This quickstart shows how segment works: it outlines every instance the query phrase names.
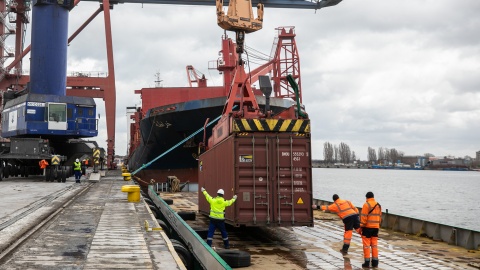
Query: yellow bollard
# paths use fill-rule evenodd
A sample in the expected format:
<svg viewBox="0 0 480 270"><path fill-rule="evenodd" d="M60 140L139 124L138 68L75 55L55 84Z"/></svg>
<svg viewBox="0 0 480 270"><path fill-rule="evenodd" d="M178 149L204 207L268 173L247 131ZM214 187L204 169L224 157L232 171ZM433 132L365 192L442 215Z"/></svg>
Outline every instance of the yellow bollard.
<svg viewBox="0 0 480 270"><path fill-rule="evenodd" d="M131 174L127 172L123 173L122 174L123 178L124 176L124 181L130 181L131 179Z"/></svg>
<svg viewBox="0 0 480 270"><path fill-rule="evenodd" d="M127 192L127 200L130 202L139 202L140 200L140 186L136 185L123 185L121 189L122 192Z"/></svg>

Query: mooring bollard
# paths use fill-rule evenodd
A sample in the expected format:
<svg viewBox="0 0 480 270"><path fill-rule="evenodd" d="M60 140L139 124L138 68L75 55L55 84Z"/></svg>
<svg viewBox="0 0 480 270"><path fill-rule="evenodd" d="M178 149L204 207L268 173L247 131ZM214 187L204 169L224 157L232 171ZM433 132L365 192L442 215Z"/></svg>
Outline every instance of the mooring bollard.
<svg viewBox="0 0 480 270"><path fill-rule="evenodd" d="M140 200L140 186L136 185L123 185L121 189L122 192L127 192L127 200L130 202L139 202Z"/></svg>
<svg viewBox="0 0 480 270"><path fill-rule="evenodd" d="M124 181L130 181L131 179L131 174L127 172L123 173L122 174L123 178L124 176Z"/></svg>

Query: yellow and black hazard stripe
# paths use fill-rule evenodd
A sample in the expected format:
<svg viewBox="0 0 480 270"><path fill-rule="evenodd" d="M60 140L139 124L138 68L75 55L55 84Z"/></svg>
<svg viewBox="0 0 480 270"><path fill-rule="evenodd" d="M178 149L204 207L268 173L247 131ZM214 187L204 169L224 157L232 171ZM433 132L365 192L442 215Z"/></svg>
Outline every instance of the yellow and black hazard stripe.
<svg viewBox="0 0 480 270"><path fill-rule="evenodd" d="M95 164L99 164L100 153L100 149L99 148L95 148L93 151L93 160Z"/></svg>
<svg viewBox="0 0 480 270"><path fill-rule="evenodd" d="M51 164L54 165L59 165L61 161L61 159L59 155L53 155L51 159Z"/></svg>
<svg viewBox="0 0 480 270"><path fill-rule="evenodd" d="M257 131L276 132L289 132L310 133L310 123L308 119L233 119L233 132L253 132Z"/></svg>

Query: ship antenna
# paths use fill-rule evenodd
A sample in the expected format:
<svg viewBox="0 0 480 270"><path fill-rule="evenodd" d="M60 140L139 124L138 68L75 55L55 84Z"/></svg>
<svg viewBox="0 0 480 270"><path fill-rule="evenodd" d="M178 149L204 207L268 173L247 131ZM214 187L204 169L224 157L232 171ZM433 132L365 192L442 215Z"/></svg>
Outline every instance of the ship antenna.
<svg viewBox="0 0 480 270"><path fill-rule="evenodd" d="M161 82L164 81L160 79L160 72L157 72L155 75L156 78L155 83L155 87L162 87Z"/></svg>

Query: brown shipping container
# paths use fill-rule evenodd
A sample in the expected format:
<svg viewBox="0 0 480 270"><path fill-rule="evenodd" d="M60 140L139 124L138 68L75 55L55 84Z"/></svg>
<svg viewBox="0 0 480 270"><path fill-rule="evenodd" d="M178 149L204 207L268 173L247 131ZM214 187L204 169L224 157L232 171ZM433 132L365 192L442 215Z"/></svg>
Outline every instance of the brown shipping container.
<svg viewBox="0 0 480 270"><path fill-rule="evenodd" d="M299 135L290 133L261 133L257 132L242 136L235 133L201 155L199 159L199 186L204 188L215 198L217 190L221 188L225 190L225 199L231 199L235 193L238 197L237 201L231 206L226 208L225 215L226 222L235 226L313 226L312 199L311 140L308 134ZM199 209L202 214L208 215L210 208L202 193L199 193Z"/></svg>

